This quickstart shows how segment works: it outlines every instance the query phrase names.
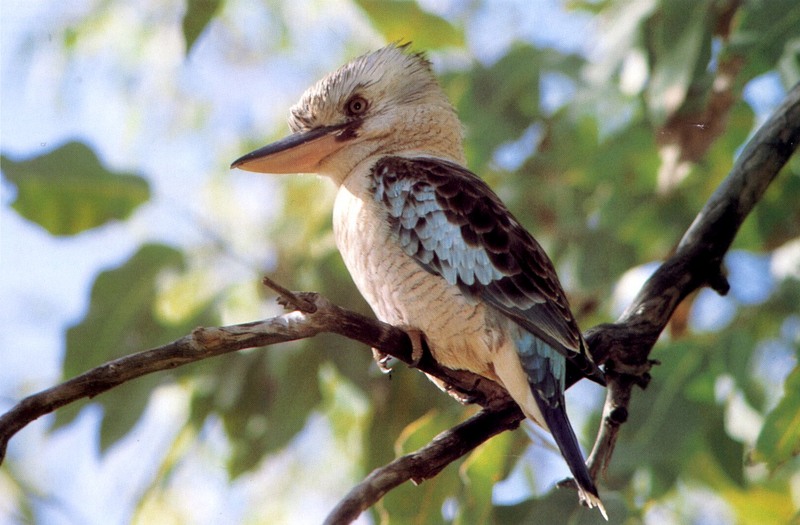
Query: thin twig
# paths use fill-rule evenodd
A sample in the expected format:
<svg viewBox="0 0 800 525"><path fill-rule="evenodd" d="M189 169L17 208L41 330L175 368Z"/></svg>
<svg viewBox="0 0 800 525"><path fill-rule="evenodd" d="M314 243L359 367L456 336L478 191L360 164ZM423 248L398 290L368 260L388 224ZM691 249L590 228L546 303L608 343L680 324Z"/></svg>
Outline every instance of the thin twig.
<svg viewBox="0 0 800 525"><path fill-rule="evenodd" d="M20 430L33 421L66 405L83 398L92 398L121 384L145 375L171 369L193 362L248 348L253 348L313 337L321 333L335 333L376 348L406 363L413 363L411 343L403 330L337 306L318 294L304 293L294 296L303 303L313 305L314 313L293 312L261 321L222 327L198 328L188 335L165 345L107 362L65 382L22 399L6 413L0 415L0 465L3 461L8 442ZM498 407L511 401L506 392L497 384L465 371L455 371L442 367L427 354L417 365L419 369L463 391L469 391L474 401L486 407Z"/></svg>
<svg viewBox="0 0 800 525"><path fill-rule="evenodd" d="M607 363L610 379L603 425L589 462L592 473L602 472L610 460L619 428L626 418L632 387L646 383L650 351L674 310L685 296L710 282L722 291L726 286L721 269L721 261L743 220L800 143L800 87L794 87L784 103L753 138L738 159L730 175L709 200L683 238L675 254L656 271L618 322L594 327L584 335L597 361ZM413 363L411 344L405 331L337 307L316 294L294 294L266 283L299 310L264 321L219 328L200 328L173 343L106 363L66 382L24 399L0 417L0 464L10 438L31 421L79 399L96 395L137 377L232 351L310 337L323 332L337 333L379 349L407 363ZM522 418L520 412L504 391L494 383L471 374L442 368L426 354L416 365L419 369L471 394L475 401L487 408L463 424L478 430L478 434L466 436L455 427L446 433L448 440L435 441L409 457L424 457L437 471L497 433L516 426ZM345 523L376 502L394 481L375 491L370 481L387 478L390 472L398 473L398 462L372 472L366 481L353 489L336 508L349 509L340 519L331 513L330 523ZM411 461L396 480L427 479L417 469L418 462Z"/></svg>
<svg viewBox="0 0 800 525"><path fill-rule="evenodd" d="M298 296L292 292L265 275L262 278L262 284L279 294L279 302L284 306L292 305L301 312L310 314L316 312L316 307L314 303Z"/></svg>

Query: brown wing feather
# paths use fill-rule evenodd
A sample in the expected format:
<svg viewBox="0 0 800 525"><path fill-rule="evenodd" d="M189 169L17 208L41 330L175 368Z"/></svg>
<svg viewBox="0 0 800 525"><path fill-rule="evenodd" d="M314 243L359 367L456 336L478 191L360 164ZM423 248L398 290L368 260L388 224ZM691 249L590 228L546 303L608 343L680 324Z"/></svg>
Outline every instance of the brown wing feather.
<svg viewBox="0 0 800 525"><path fill-rule="evenodd" d="M602 374L587 355L584 342L552 263L540 245L518 222L488 185L468 170L456 164L439 159L387 157L378 162L372 172L375 198L386 205L390 223L407 254L429 271L460 287L465 294L485 301L564 355L587 376L602 381Z"/></svg>

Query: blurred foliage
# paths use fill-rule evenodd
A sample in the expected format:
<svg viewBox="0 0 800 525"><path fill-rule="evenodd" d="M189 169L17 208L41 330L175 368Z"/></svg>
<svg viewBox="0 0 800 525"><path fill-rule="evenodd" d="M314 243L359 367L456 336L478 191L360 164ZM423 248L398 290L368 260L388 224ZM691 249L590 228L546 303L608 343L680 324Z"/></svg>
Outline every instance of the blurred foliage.
<svg viewBox="0 0 800 525"><path fill-rule="evenodd" d="M752 459L756 461L764 461L773 469L779 465L792 459L800 454L800 368L795 368L787 378L784 387L784 396L776 407L768 414L760 433L756 446L756 452Z"/></svg>
<svg viewBox="0 0 800 525"><path fill-rule="evenodd" d="M187 334L196 326L214 323L218 319L209 308L179 322L167 322L158 315L155 308L158 291L158 278L167 270L175 271L184 268L184 257L181 252L165 245L148 244L143 246L123 266L102 272L96 279L92 287L90 308L82 320L67 330L63 374L67 379L83 373L90 368L126 355L164 344ZM100 446L103 451L128 433L141 416L153 388L165 380L163 376L150 375L124 384L107 392L96 401L104 408L104 415L101 427ZM86 403L75 403L56 413L55 428L70 423ZM180 369L180 373L187 373L196 366Z"/></svg>
<svg viewBox="0 0 800 525"><path fill-rule="evenodd" d="M0 160L5 177L16 186L17 196L12 206L23 217L38 224L54 235L74 235L83 231L100 226L112 220L120 220L129 217L136 208L150 198L149 184L142 178L132 174L112 172L102 166L94 152L82 143L70 142L47 153L28 159L15 161L3 156Z"/></svg>
<svg viewBox="0 0 800 525"><path fill-rule="evenodd" d="M492 63L471 62L446 71L440 78L464 122L470 168L487 179L553 257L585 327L612 320L610 304L618 279L630 268L667 257L702 205L727 174L738 151L754 127L754 111L742 98L743 87L760 75L776 74L785 90L800 80L800 4L795 2L655 0L638 2L569 2L574 10L595 15L602 45L588 57L518 41ZM670 333L658 343L653 357L661 361L647 390L637 392L601 492L614 522L641 523L650 512L666 511L678 522L691 521L699 510L690 493L711 494L729 506L737 523L787 523L798 510L789 488L800 473L799 376L796 367L777 395L759 369L762 341L774 339L800 303L796 274L780 279L766 303L738 306L735 319L716 333ZM377 372L365 348L335 336L321 336L276 350L241 352L171 373L193 379L190 425L199 429L212 418L221 419L229 442L228 471L233 478L260 466L262 459L287 447L316 412L328 415L336 435L360 442L357 469L364 473L420 446L470 413L437 390L419 373L399 366L389 377ZM522 431L499 436L419 487L406 484L389 493L371 514L378 523L600 523L600 514L579 509L573 493L556 489L534 498L534 486L522 487L528 494L514 505L493 506L492 486L508 474L529 443ZM145 246L120 268L100 274L93 288L89 313L68 332L64 374L70 377L106 360L173 340L198 324L214 322L221 297L214 297L185 317L167 322L153 312L163 272L185 272L184 253L164 246ZM58 235L73 234L113 218L124 218L149 195L139 178L108 174L84 145L72 144L47 155L26 161L3 160L4 175L19 188L14 209ZM318 291L346 307L368 313L335 250L329 226L333 189L322 180L299 178L284 182L280 219L266 226L279 256L272 277L290 288ZM464 54L466 19L480 8L492 9L490 2L475 2L455 20L445 20L412 2L355 1L357 6L386 41L413 41L415 48ZM795 156L744 226L735 247L766 254L800 237L800 163ZM104 448L125 434L140 416L152 387L168 379L162 376L130 383L96 400L104 406L102 444ZM221 2L189 0L183 24L187 54L207 25L219 15ZM781 348L796 362L800 344L796 335L783 338ZM58 425L71 421L79 407L60 412ZM515 151L519 162L504 163L498 151Z"/></svg>
<svg viewBox="0 0 800 525"><path fill-rule="evenodd" d="M447 21L425 11L415 2L411 0L395 0L390 2L379 0L355 0L356 4L364 11L374 26L385 38L389 42L413 42L416 49L436 49L448 46L464 46L464 33Z"/></svg>

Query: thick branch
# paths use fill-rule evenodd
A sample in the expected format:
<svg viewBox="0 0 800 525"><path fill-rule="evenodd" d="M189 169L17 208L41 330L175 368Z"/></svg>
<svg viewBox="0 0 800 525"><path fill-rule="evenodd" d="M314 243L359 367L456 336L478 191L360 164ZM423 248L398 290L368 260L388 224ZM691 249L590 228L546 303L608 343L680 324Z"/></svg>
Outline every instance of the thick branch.
<svg viewBox="0 0 800 525"><path fill-rule="evenodd" d="M800 84L798 84L745 148L728 177L708 201L682 239L675 254L654 273L617 323L598 326L588 331L585 335L596 361L606 363L608 387L603 422L588 462L591 474L595 477L606 468L612 456L619 429L628 418L628 407L634 385L644 387L649 381L650 351L677 307L688 294L709 283L719 293L726 293L728 286L721 270L722 261L742 223L800 143ZM413 477L412 468L404 463L411 454L375 471L345 497L327 518L327 524L342 524L352 522L361 511L375 503L391 488ZM489 411L485 410L468 420L482 426L498 425ZM428 452L430 444L416 453ZM398 462L407 468L402 471Z"/></svg>
<svg viewBox="0 0 800 525"><path fill-rule="evenodd" d="M782 103L748 143L736 161L729 175L709 199L681 240L674 255L660 266L645 284L630 305L615 324L599 326L588 330L586 338L598 362L606 362L608 386L602 425L589 461L592 473L605 470L612 454L617 432L626 418L631 392L635 385L645 386L649 379L650 351L677 307L684 298L702 286L708 285L723 295L727 293L729 286L723 272L722 261L743 222L800 144L800 84L796 84Z"/></svg>
<svg viewBox="0 0 800 525"><path fill-rule="evenodd" d="M585 336L597 361L606 363L609 384L603 424L590 459L590 467L595 474L606 466L611 455L619 426L624 422L633 386L646 384L650 363L649 352L680 301L696 289L707 284L724 293L728 287L721 270L721 262L744 219L800 143L800 88L799 84L789 94L786 100L744 149L729 176L712 196L682 239L675 254L655 272L617 323L598 326L588 331ZM293 294L292 302L308 313L294 312L263 321L219 328L198 328L191 334L167 345L112 361L59 385L24 399L0 417L0 463L9 439L29 422L83 397L92 397L136 377L234 351L310 337L323 332L337 333L379 349L407 363L412 363L410 341L404 331L337 307L317 294ZM502 389L492 382L465 372L456 372L441 367L427 354L416 366L467 394L486 408L465 422L444 433L423 449L375 471L345 498L329 518L329 523L344 523L378 500L386 491L408 479L424 480L500 431L516 427L522 419L521 413Z"/></svg>

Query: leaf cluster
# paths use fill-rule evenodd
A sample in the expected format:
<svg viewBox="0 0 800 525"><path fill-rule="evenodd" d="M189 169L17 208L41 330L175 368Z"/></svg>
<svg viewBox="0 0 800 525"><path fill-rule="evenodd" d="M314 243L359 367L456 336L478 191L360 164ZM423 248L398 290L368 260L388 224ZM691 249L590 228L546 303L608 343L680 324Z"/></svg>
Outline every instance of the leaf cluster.
<svg viewBox="0 0 800 525"><path fill-rule="evenodd" d="M442 72L441 81L464 122L469 165L495 188L553 257L583 327L614 320L615 294L625 273L641 265L667 258L699 209L729 171L735 155L756 124L753 108L744 98L748 86L767 77L786 89L800 80L800 7L791 0L768 2L663 0L650 2L571 2L576 14L596 19L601 49L581 54L521 41L492 63L474 61ZM734 319L714 332L691 331L693 298L688 298L653 356L660 361L649 388L637 394L603 490L614 519L642 519L651 508L693 507L684 487L704 489L726 503L741 523L785 523L797 510L788 495L800 451L800 376L796 364L777 390L764 373L777 353L796 359L800 344L797 316L800 292L797 273L777 279L759 305L738 300L734 281ZM153 389L164 382L181 382L191 389L188 426L200 430L212 419L221 420L228 442L227 468L232 479L259 467L264 459L289 447L316 413L326 415L335 435L354 446L356 469L364 473L418 447L470 414L414 371L399 367L388 376L376 371L367 352L332 334L293 344L283 351L244 352L134 382L92 401L104 407L100 443L104 450L128 433L141 416ZM514 523L537 519L546 522L590 522L596 518L576 508L571 494L552 490L529 463L529 439L522 431L499 436L436 478L417 487L407 484L388 494L374 512L376 521L398 523ZM189 278L192 254L173 246L145 243L125 264L99 274L91 290L91 305L85 317L65 332L64 377L76 375L92 365L176 338L196 326L218 324L235 288L212 293L178 317L164 315L165 275ZM3 176L17 190L12 208L53 235L68 236L128 218L152 196L144 177L108 170L85 144L69 143L50 152L25 159L2 157ZM345 307L368 314L333 247L329 224L332 191L317 181L306 179L283 184L281 217L267 228L278 253L271 277L292 289L316 290ZM435 59L466 52L465 25L476 6L446 20L411 2L357 1L363 16L387 41L411 40ZM795 156L745 224L734 245L737 250L769 254L800 238L800 162ZM188 55L221 13L223 2L189 1L182 26ZM498 506L493 487L513 472L518 503ZM72 422L82 405L60 411L55 426ZM735 419L755 414L751 433L736 431Z"/></svg>

